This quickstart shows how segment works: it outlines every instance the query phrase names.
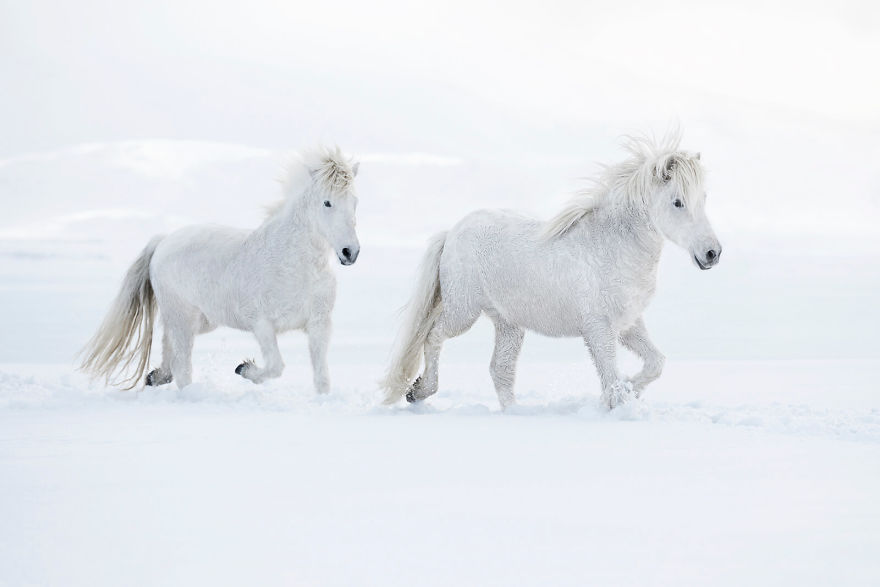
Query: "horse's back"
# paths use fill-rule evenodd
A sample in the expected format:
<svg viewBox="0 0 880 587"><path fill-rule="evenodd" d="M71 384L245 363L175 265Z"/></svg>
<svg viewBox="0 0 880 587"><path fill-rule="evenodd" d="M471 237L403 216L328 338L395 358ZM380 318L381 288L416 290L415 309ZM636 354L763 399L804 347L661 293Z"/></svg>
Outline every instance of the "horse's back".
<svg viewBox="0 0 880 587"><path fill-rule="evenodd" d="M483 286L487 272L502 263L504 258L512 254L528 240L530 234L536 234L537 223L533 220L514 212L506 210L478 210L464 217L448 232L441 261L441 274L447 274L450 281L454 279L467 282L471 288Z"/></svg>
<svg viewBox="0 0 880 587"><path fill-rule="evenodd" d="M200 309L218 293L217 288L229 280L220 278L235 268L235 258L247 235L247 231L215 225L195 225L182 228L164 237L157 247L150 264L150 277L158 296L167 300L173 298L179 302L184 302Z"/></svg>
<svg viewBox="0 0 880 587"><path fill-rule="evenodd" d="M241 246L247 235L247 231L216 225L194 225L182 228L167 235L160 242L154 254L150 269L161 273L172 271L176 273L182 271L186 273L224 266Z"/></svg>
<svg viewBox="0 0 880 587"><path fill-rule="evenodd" d="M474 248L470 245L479 245L483 247L490 247L500 253L506 247L535 241L541 224L536 220L514 211L502 209L483 209L472 212L460 220L448 233L446 246L467 247L468 252Z"/></svg>

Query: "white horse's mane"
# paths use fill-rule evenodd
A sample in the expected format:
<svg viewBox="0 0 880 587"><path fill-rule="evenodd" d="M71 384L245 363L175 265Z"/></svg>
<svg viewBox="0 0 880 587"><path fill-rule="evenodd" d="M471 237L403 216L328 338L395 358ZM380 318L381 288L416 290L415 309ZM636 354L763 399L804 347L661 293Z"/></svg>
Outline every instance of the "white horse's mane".
<svg viewBox="0 0 880 587"><path fill-rule="evenodd" d="M346 157L338 146L331 147L320 146L294 154L284 166L284 175L280 180L285 198L266 207L267 215L271 217L280 212L286 200L303 196L314 181L323 193L331 192L342 193L351 189L356 172L356 163L350 158Z"/></svg>
<svg viewBox="0 0 880 587"><path fill-rule="evenodd" d="M624 136L622 142L624 148L631 156L618 164L601 166L602 170L598 177L590 179L590 186L578 192L561 211L545 224L542 231L542 238L551 239L561 236L586 215L604 206L622 206L636 208L646 208L653 183L661 181L673 182L679 194L690 204L689 200L700 192L694 187L699 187L703 180L703 170L699 160L699 154L691 154L680 150L681 133L678 129L668 132L660 141L651 136Z"/></svg>

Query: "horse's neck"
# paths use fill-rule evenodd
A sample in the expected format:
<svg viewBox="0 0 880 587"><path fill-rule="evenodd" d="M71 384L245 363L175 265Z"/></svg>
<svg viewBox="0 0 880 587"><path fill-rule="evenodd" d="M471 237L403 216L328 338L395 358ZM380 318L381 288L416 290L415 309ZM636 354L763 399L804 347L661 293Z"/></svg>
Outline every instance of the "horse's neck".
<svg viewBox="0 0 880 587"><path fill-rule="evenodd" d="M317 263L326 263L330 246L326 241L317 231L310 220L306 207L308 203L305 197L301 197L294 200L286 201L280 210L252 233L251 239L266 245L289 253L281 258L292 258L307 259Z"/></svg>
<svg viewBox="0 0 880 587"><path fill-rule="evenodd" d="M653 266L658 265L664 242L663 237L654 226L647 212L643 210L622 209L600 207L591 214L589 226L584 226L583 229L602 239L605 249L619 260L628 264L644 263Z"/></svg>

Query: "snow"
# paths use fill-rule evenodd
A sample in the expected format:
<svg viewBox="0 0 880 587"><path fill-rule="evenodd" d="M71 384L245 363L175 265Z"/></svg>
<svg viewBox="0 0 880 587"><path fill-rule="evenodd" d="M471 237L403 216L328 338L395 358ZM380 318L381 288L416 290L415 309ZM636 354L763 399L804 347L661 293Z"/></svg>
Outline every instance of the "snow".
<svg viewBox="0 0 880 587"><path fill-rule="evenodd" d="M424 405L383 408L371 382L379 377L378 363L352 349L336 354L334 393L322 398L311 393L304 349L286 353L294 360L281 380L257 387L233 375L236 352L208 351L197 356L197 382L181 392L168 388L124 393L89 384L64 365L9 365L0 367L0 574L7 584L323 584L573 584L874 584L880 575L876 552L880 544L880 401L863 380L880 376L880 361L673 362L645 399L609 413L599 407L597 383L585 363L532 362L526 355L519 373L520 405L509 414L500 414L485 367L488 347L479 361L443 362L444 391Z"/></svg>
<svg viewBox="0 0 880 587"><path fill-rule="evenodd" d="M74 353L97 326L128 264L149 236L196 220L253 226L276 194L280 152L194 141L129 141L84 145L3 160L0 179L18 198L0 225L0 584L88 585L149 584L446 585L453 583L496 585L877 584L880 578L880 400L875 383L880 377L877 238L860 231L835 239L756 231L762 220L712 197L709 208L725 246L725 260L711 272L699 272L672 246L664 255L658 292L647 316L648 327L670 361L644 398L609 413L598 405L598 381L581 342L526 336L516 387L519 404L502 415L488 373L493 329L484 321L443 349L440 393L421 405L381 406L377 387L395 330L396 311L407 298L426 235L450 225L465 209L506 205L547 216L562 199L534 200L532 193L555 193L558 179L584 173L581 162L549 158L517 171L518 164L418 152L363 154L358 227L364 249L355 267L336 267L339 292L330 354L332 394L315 397L304 336L290 332L279 341L288 368L280 379L257 387L232 373L242 358L260 355L252 337L224 328L196 340L194 385L132 391L110 390L74 371ZM639 367L633 356L621 356L626 373ZM808 220L817 209L804 207L799 216Z"/></svg>
<svg viewBox="0 0 880 587"><path fill-rule="evenodd" d="M775 373L774 388L766 402L739 395L751 364L674 364L644 402L609 414L599 408L594 381L577 394L561 381L549 399L531 384L560 370L558 365L523 364L522 408L500 415L489 385L474 386L475 364L445 364L449 391L423 407L380 408L360 373L363 364L335 370L338 390L325 399L313 396L305 383L306 365L298 365L281 380L259 388L236 379L229 368L179 393L166 389L124 393L90 388L63 368L3 367L3 409L0 413L0 563L1 575L8 584L324 584L567 584L873 584L880 574L877 558L880 478L880 410L854 376L837 381L837 372L880 372L880 364L753 366L766 377ZM835 381L834 400L798 396L807 369L816 389ZM704 388L682 385L691 378L701 378ZM782 404L775 400L786 395L804 403Z"/></svg>

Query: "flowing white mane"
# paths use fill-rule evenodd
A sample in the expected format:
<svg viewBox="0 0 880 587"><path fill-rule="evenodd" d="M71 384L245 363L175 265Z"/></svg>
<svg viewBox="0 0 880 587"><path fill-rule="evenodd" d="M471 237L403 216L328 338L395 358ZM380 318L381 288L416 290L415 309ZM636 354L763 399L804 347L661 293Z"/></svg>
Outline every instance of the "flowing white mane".
<svg viewBox="0 0 880 587"><path fill-rule="evenodd" d="M284 176L280 179L285 199L297 198L303 195L313 184L317 185L322 193L331 192L341 193L351 189L356 172L358 164L344 155L338 146L332 147L319 146L296 154L285 164ZM266 207L268 217L278 213L283 207L285 200L281 200Z"/></svg>
<svg viewBox="0 0 880 587"><path fill-rule="evenodd" d="M654 187L661 182L673 182L677 191L689 205L689 200L700 191L696 189L703 183L703 170L699 160L699 154L690 154L679 149L681 136L678 130L669 132L660 142L649 136L628 136L623 138L623 146L631 157L615 165L604 165L598 177L590 179L591 185L576 194L562 210L545 224L542 233L542 238L551 239L561 236L586 215L603 206L645 208Z"/></svg>

